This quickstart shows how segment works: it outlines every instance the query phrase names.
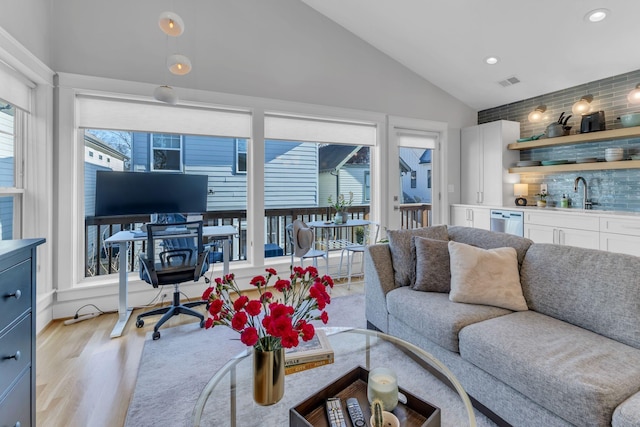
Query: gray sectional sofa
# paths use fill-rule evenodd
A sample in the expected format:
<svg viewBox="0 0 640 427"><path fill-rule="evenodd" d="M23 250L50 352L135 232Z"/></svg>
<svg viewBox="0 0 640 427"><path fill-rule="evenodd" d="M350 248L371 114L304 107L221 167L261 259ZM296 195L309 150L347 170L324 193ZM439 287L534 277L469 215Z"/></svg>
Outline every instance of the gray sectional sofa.
<svg viewBox="0 0 640 427"><path fill-rule="evenodd" d="M517 236L464 227L435 226L421 229L389 232L390 242L369 246L365 254L366 315L369 326L416 344L445 363L458 378L477 406L501 425L526 426L603 426L628 427L640 425L640 258L601 251L549 244L537 244ZM511 247L515 249L521 289L528 309L516 311L491 305L456 302L451 301L454 259L448 260L443 248L461 243L484 249ZM435 278L438 283L422 283L429 278Z"/></svg>

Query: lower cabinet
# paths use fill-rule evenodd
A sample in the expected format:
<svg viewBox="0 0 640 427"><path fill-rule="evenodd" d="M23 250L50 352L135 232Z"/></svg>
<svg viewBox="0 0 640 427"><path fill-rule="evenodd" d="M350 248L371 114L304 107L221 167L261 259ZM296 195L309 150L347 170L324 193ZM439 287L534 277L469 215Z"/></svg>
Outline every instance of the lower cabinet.
<svg viewBox="0 0 640 427"><path fill-rule="evenodd" d="M600 217L600 248L607 251L632 255L640 256L640 218Z"/></svg>
<svg viewBox="0 0 640 427"><path fill-rule="evenodd" d="M463 226L483 229L488 230L490 229L490 209L481 207L457 206L451 206L450 215L450 221L451 225Z"/></svg>
<svg viewBox="0 0 640 427"><path fill-rule="evenodd" d="M525 236L537 243L549 243L593 249L600 249L599 217L591 214L584 215L547 212L526 212L525 217L524 232Z"/></svg>

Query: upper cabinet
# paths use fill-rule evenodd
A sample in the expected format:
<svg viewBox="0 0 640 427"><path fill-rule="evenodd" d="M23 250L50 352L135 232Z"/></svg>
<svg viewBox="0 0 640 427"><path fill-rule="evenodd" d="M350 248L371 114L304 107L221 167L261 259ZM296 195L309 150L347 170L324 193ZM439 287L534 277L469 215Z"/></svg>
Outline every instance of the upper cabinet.
<svg viewBox="0 0 640 427"><path fill-rule="evenodd" d="M520 135L520 123L502 120L464 128L461 131L461 203L501 206L513 197L513 183L517 181L509 178L509 168L518 161L519 155L516 151L508 150L508 143L517 140Z"/></svg>
<svg viewBox="0 0 640 427"><path fill-rule="evenodd" d="M596 142L640 137L640 126L605 131L586 133L553 138L546 138L533 141L519 142L511 142L508 146L508 150L525 150L529 149ZM640 168L640 160L624 160L612 162L602 162L554 165L550 166L510 167L509 173L521 173L532 172L541 173L564 172L591 170L602 170L625 169Z"/></svg>

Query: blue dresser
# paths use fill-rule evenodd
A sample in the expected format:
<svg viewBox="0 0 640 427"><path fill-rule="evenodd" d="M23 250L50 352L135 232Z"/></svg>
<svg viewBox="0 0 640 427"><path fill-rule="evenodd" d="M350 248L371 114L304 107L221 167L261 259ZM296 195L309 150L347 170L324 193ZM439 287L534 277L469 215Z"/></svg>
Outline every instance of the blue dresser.
<svg viewBox="0 0 640 427"><path fill-rule="evenodd" d="M0 241L0 426L23 427L35 427L35 325L36 277L36 247L45 242L43 238L18 240Z"/></svg>

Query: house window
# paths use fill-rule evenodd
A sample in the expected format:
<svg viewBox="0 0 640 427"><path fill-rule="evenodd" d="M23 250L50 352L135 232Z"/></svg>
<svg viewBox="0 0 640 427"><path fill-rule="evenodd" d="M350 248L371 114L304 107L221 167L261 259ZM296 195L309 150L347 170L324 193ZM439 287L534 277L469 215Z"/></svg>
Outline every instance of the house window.
<svg viewBox="0 0 640 427"><path fill-rule="evenodd" d="M236 147L236 173L243 174L247 173L247 139L235 139Z"/></svg>
<svg viewBox="0 0 640 427"><path fill-rule="evenodd" d="M432 172L433 171L429 170L427 172L427 188L432 188Z"/></svg>
<svg viewBox="0 0 640 427"><path fill-rule="evenodd" d="M410 187L413 188L417 188L417 171L413 170L412 172L411 170Z"/></svg>
<svg viewBox="0 0 640 427"><path fill-rule="evenodd" d="M100 155L98 156L99 160L102 160L104 158L102 157L104 156Z"/></svg>
<svg viewBox="0 0 640 427"><path fill-rule="evenodd" d="M152 134L151 137L152 141L151 158L151 171L182 171L182 136L174 134Z"/></svg>
<svg viewBox="0 0 640 427"><path fill-rule="evenodd" d="M89 157L94 157L94 152L93 151L89 151Z"/></svg>

